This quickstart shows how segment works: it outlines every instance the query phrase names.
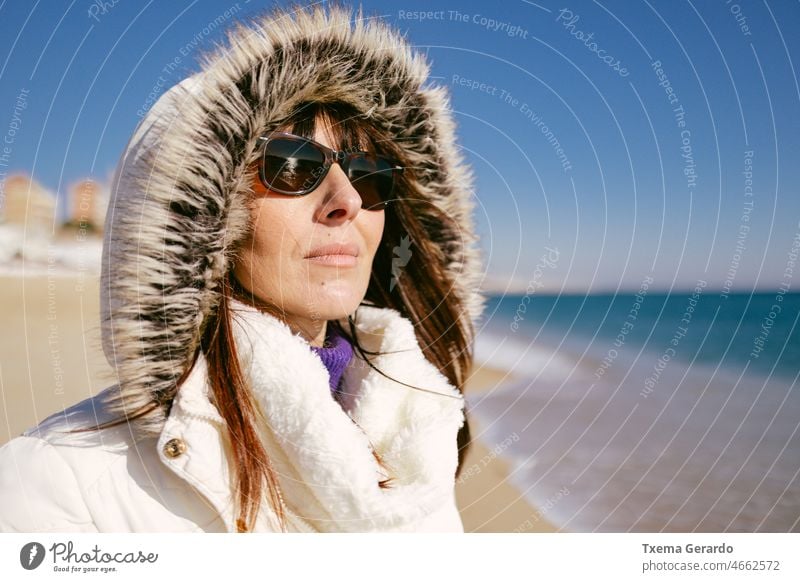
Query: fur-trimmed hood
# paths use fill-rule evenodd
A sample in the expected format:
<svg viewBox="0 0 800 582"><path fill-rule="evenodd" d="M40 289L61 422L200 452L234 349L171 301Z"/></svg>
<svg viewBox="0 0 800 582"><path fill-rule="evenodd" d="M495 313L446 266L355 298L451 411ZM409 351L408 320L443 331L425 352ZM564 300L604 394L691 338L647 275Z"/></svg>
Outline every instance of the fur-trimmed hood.
<svg viewBox="0 0 800 582"><path fill-rule="evenodd" d="M421 194L431 206L451 217L458 231L442 226L434 241L442 251L444 268L473 323L481 316L484 300L479 291L482 271L473 222L473 177L457 146L447 89L428 82L429 67L422 54L413 50L401 34L378 19L335 6L319 6L294 12L276 10L230 30L226 45L202 58L200 70L163 94L137 127L119 162L113 182L103 250L101 291L103 348L117 375L119 391L109 405L122 414L154 400L164 405L135 425L143 433L158 434L163 427L178 378L196 351L204 323L218 304L221 280L231 266L233 250L246 233L248 218L245 192L245 170L257 157L257 140L301 102L338 100L349 103L395 137L412 167Z"/></svg>

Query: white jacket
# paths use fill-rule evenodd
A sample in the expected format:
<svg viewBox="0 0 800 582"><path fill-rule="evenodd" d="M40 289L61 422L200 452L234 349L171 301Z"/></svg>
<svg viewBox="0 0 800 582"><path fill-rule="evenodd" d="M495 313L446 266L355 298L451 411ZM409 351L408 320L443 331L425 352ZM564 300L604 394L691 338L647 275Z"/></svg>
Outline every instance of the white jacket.
<svg viewBox="0 0 800 582"><path fill-rule="evenodd" d="M332 399L326 368L304 339L294 335L283 322L237 303L236 339L246 374L271 430L262 430L263 442L276 469L289 516L289 531L415 531L464 532L454 498L454 474L457 462L456 434L463 421L463 398L421 353L410 322L393 310L363 305L358 310L357 326L365 349L392 352L374 358L373 363L391 377L441 394L424 393L389 380L368 366L356 352L344 375L342 404ZM0 532L236 532L224 423L208 396L203 356L180 389L159 438L133 438L127 425L91 432L66 434L62 431L108 418L103 403L106 391L51 417L0 448ZM368 448L367 436L392 471L396 485L391 489L378 488L380 470ZM279 532L276 517L265 498L254 532Z"/></svg>

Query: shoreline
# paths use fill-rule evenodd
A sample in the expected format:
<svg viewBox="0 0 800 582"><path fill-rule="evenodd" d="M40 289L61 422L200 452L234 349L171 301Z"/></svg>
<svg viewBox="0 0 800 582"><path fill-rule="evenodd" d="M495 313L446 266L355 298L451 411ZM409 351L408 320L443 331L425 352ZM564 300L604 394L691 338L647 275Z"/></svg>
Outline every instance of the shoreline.
<svg viewBox="0 0 800 582"><path fill-rule="evenodd" d="M559 529L548 521L541 511L526 499L518 488L509 482L512 466L501 454L496 454L479 438L483 431L474 416L469 416L472 443L466 455L460 475L456 482L456 499L466 533L553 533ZM519 379L511 373L485 365L476 365L466 383L465 392L469 397L486 393Z"/></svg>

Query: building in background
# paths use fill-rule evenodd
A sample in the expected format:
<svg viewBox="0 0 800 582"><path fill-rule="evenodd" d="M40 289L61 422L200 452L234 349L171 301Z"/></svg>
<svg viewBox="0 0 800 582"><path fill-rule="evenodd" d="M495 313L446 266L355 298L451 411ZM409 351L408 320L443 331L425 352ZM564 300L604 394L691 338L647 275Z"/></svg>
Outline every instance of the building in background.
<svg viewBox="0 0 800 582"><path fill-rule="evenodd" d="M70 186L67 196L60 196L66 207L66 219L62 220L58 207L56 195L46 189L32 177L24 173L8 175L0 184L0 273L31 274L44 270L48 273L57 268L71 274L98 271L102 246L102 236L104 220L109 198L106 184L89 178L81 180Z"/></svg>
<svg viewBox="0 0 800 582"><path fill-rule="evenodd" d="M44 236L49 237L53 232L56 225L56 197L48 191L36 180L24 173L17 173L7 177L5 181L4 195L2 199L3 203L0 209L0 222L24 229L32 236Z"/></svg>
<svg viewBox="0 0 800 582"><path fill-rule="evenodd" d="M53 236L56 219L56 198L37 181L25 173L16 173L8 176L3 180L0 201L0 263L10 264L16 261L29 261L35 263L46 261L48 245Z"/></svg>
<svg viewBox="0 0 800 582"><path fill-rule="evenodd" d="M72 185L69 190L68 215L64 227L77 229L85 235L100 235L103 230L103 225L109 198L106 185L91 178L82 180Z"/></svg>

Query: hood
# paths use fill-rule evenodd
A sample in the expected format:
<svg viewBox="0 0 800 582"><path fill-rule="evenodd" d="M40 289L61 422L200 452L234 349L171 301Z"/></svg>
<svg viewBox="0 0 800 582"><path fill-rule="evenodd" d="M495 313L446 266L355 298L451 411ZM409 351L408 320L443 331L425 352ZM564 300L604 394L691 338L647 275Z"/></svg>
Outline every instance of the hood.
<svg viewBox="0 0 800 582"><path fill-rule="evenodd" d="M442 262L473 323L480 317L485 300L478 290L483 274L473 223L473 175L458 149L447 89L428 82L429 66L422 54L412 49L402 35L382 21L342 7L319 5L293 11L278 9L229 29L226 45L200 59L200 70L164 93L137 126L120 159L114 178L106 223L101 276L102 336L105 355L116 372L121 397L113 405L120 414L155 400L165 407L140 423L155 430L162 426L178 378L198 347L203 325L218 303L221 280L231 265L233 250L246 233L249 216L243 191L246 167L257 159L257 140L302 101L346 101L396 137L415 172L421 196L454 219L458 231L437 227L434 241L442 250Z"/></svg>

